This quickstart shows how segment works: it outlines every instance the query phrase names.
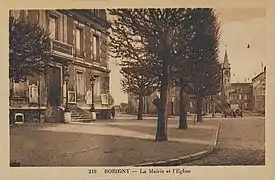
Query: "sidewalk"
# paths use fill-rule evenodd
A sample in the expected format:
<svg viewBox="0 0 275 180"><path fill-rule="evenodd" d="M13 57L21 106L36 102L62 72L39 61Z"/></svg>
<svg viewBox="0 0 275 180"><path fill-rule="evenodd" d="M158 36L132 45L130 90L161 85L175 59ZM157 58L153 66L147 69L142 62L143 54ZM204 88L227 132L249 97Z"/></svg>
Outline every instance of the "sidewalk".
<svg viewBox="0 0 275 180"><path fill-rule="evenodd" d="M20 162L21 166L124 166L171 159L196 153L207 149L213 142L217 125L217 122L211 121L190 125L188 130L181 130L177 129L177 121L173 120L169 121L168 128L168 135L169 141L165 142L154 142L156 130L156 122L144 120L140 121L136 120L124 120L119 122L81 123L46 125L41 126L40 128L31 126L11 127L10 132L11 146L10 150L12 159Z"/></svg>
<svg viewBox="0 0 275 180"><path fill-rule="evenodd" d="M265 114L254 112L248 111L244 111L244 113L245 113L252 116L256 116L265 117Z"/></svg>

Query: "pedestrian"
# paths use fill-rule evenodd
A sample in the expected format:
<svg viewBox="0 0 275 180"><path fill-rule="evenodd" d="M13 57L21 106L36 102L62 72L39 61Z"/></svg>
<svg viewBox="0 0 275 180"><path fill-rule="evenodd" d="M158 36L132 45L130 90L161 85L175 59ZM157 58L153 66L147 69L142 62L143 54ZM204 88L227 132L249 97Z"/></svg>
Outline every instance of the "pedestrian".
<svg viewBox="0 0 275 180"><path fill-rule="evenodd" d="M115 117L115 108L113 106L111 109L111 114L113 120Z"/></svg>
<svg viewBox="0 0 275 180"><path fill-rule="evenodd" d="M153 104L156 106L157 114L158 119L160 115L159 112L160 100L158 96L156 96L157 97L153 100Z"/></svg>

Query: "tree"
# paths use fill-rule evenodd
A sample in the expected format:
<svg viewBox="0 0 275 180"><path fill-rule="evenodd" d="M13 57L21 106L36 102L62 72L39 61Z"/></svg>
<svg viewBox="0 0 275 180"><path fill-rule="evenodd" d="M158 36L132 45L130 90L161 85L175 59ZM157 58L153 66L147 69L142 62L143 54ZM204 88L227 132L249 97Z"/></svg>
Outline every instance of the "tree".
<svg viewBox="0 0 275 180"><path fill-rule="evenodd" d="M150 72L151 68L143 64L144 65L139 65L138 61L137 63L127 66L122 67L121 72L124 77L121 81L123 91L131 95L137 96L139 104L138 105L138 114L137 118L138 120L142 120L143 108L143 97L151 94L156 90L157 86L157 80Z"/></svg>
<svg viewBox="0 0 275 180"><path fill-rule="evenodd" d="M214 10L206 8L207 9L194 9L194 25L195 33L194 37L190 42L190 51L192 52L190 55L191 62L190 71L191 83L189 83L187 89L190 93L194 94L196 98L197 108L197 121L202 123L202 104L203 98L209 95L217 94L219 92L221 79L220 74L221 66L218 60L218 49L220 33L219 30L220 27Z"/></svg>
<svg viewBox="0 0 275 180"><path fill-rule="evenodd" d="M173 82L173 86L178 87L179 87L180 91L179 93L180 97L179 108L179 124L178 128L181 129L186 129L188 128L187 119L187 114L186 105L187 99L186 90L185 90L187 86L191 81L192 76L191 78L190 68L192 60L190 57L191 52L189 46L190 48L190 43L191 41L194 37L195 32L193 22L194 24L194 16L193 18L194 9L187 9L186 12L186 16L189 16L190 18L186 20L185 24L185 31L190 35L185 37L186 45L181 58L182 60L178 62L174 66L173 71L174 75Z"/></svg>
<svg viewBox="0 0 275 180"><path fill-rule="evenodd" d="M143 97L151 94L157 87L157 78L152 74L153 70L149 63L148 59L149 57L145 52L143 43L139 43L140 36L134 33L131 27L126 25L124 21L121 21L120 17L114 17L114 19L111 23L111 28L110 41L108 45L111 53L112 57L121 61L118 63L121 67L121 71L120 71L124 78L121 81L122 86L122 90L128 94L138 97L139 102L138 109L138 114L137 119L142 121L143 107ZM111 13L116 11L110 10Z"/></svg>
<svg viewBox="0 0 275 180"><path fill-rule="evenodd" d="M9 77L17 82L24 80L28 77L34 77L38 75L44 74L45 70L47 67L50 60L51 52L51 43L49 34L45 29L40 28L38 24L27 22L21 19L15 19L14 17L10 17L9 20Z"/></svg>
<svg viewBox="0 0 275 180"><path fill-rule="evenodd" d="M180 63L179 64L175 71L176 76L174 78L174 85L180 89L179 96L180 94L179 111L179 124L178 128L181 129L186 129L188 128L187 119L187 115L186 104L187 100L186 91L185 89L187 86L191 81L190 73L189 72L189 67L190 61L185 55L185 60ZM185 52L188 53L188 51Z"/></svg>
<svg viewBox="0 0 275 180"><path fill-rule="evenodd" d="M142 44L144 48L143 51L146 55L150 57L149 59L151 66L149 67L154 67L154 73L160 82L160 102L156 138L157 141L167 141L167 96L170 89L171 81L174 78L171 69L180 59L184 52L186 41L186 37L191 34L186 33L185 22L190 17L186 15L186 9L118 9L109 11L111 15L116 15L121 23L129 29L131 29L131 32L139 37L135 39L136 42Z"/></svg>

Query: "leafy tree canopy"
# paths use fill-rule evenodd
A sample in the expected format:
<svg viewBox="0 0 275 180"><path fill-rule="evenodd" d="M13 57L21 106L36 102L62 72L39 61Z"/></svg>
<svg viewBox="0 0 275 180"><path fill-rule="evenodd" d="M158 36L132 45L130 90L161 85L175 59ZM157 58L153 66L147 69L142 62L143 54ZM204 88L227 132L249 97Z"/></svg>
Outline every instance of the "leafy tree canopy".
<svg viewBox="0 0 275 180"><path fill-rule="evenodd" d="M24 80L28 77L33 77L44 73L47 67L50 60L51 50L51 42L49 34L47 31L39 27L39 25L28 22L21 19L15 19L14 17L10 17L9 20L9 77L13 79L18 82Z"/></svg>

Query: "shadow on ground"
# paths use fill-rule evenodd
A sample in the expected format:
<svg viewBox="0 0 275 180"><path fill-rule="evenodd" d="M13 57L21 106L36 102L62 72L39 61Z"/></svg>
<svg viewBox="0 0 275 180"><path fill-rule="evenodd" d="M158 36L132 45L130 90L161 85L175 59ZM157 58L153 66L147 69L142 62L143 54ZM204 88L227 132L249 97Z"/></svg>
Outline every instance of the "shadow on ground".
<svg viewBox="0 0 275 180"><path fill-rule="evenodd" d="M139 163L143 163L152 161L165 160L198 152L206 149L206 145L198 145L174 142L156 142L152 140L148 140L126 137L102 135L97 135L63 132L39 131L39 130L24 128L26 129L14 129L11 131L10 142L10 151L11 161L19 161L21 166L118 166L133 165Z"/></svg>

